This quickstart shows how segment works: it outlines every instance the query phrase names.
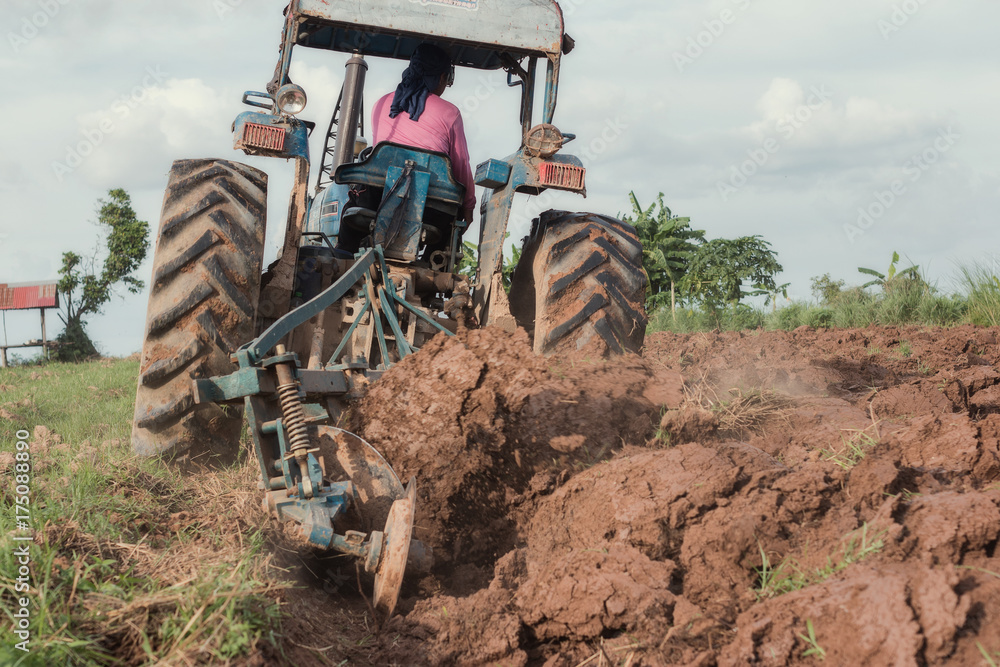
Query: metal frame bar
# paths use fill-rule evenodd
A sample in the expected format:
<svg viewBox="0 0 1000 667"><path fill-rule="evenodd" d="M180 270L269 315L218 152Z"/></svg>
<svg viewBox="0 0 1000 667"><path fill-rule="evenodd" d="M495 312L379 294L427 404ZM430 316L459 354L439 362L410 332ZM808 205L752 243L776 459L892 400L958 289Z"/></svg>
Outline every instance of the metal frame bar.
<svg viewBox="0 0 1000 667"><path fill-rule="evenodd" d="M412 353L412 350L407 342L399 324L393 302L397 301L394 296L390 296L387 289L380 287L378 289L378 295L387 320L396 338L396 344L397 350L401 359Z"/></svg>
<svg viewBox="0 0 1000 667"><path fill-rule="evenodd" d="M337 360L363 319L370 309L371 305L368 300L366 294L364 304L355 319L342 339L339 345L326 365L328 367L336 365Z"/></svg>
<svg viewBox="0 0 1000 667"><path fill-rule="evenodd" d="M557 102L560 68L560 59L557 57L549 57L547 66L545 98L542 123L552 124Z"/></svg>
<svg viewBox="0 0 1000 667"><path fill-rule="evenodd" d="M416 308L404 300L397 300L398 303L421 319L429 324L451 336L454 336L455 334L436 321L425 313Z"/></svg>
<svg viewBox="0 0 1000 667"><path fill-rule="evenodd" d="M376 256L381 254L381 248L371 248L362 255L348 271L329 287L311 300L277 320L259 337L241 349L247 350L252 360L258 363L287 335L296 328L328 308L345 295L349 289L365 277L366 273L374 263Z"/></svg>

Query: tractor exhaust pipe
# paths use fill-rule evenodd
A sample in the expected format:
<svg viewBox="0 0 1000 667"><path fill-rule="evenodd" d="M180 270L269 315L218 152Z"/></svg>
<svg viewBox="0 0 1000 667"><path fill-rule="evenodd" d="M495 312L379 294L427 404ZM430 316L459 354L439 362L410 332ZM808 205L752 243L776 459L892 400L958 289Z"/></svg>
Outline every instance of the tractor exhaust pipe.
<svg viewBox="0 0 1000 667"><path fill-rule="evenodd" d="M354 162L355 146L358 131L360 116L363 111L362 99L366 74L368 67L364 57L356 52L346 64L346 73L342 96L342 104L334 152L334 162L331 169L331 175L340 165Z"/></svg>

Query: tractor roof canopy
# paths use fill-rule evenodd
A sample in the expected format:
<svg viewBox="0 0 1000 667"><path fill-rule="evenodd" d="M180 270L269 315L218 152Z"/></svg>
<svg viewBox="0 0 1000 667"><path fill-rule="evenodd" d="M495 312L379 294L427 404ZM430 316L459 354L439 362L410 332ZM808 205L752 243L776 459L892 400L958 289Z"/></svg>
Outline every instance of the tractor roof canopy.
<svg viewBox="0 0 1000 667"><path fill-rule="evenodd" d="M517 60L525 56L547 57L562 53L564 29L561 9L554 0L298 0L293 5L296 19L300 22L296 43L303 46L351 53L356 51L366 56L409 59L417 45L426 41L447 48L457 65L481 69L497 69L504 66L503 53Z"/></svg>

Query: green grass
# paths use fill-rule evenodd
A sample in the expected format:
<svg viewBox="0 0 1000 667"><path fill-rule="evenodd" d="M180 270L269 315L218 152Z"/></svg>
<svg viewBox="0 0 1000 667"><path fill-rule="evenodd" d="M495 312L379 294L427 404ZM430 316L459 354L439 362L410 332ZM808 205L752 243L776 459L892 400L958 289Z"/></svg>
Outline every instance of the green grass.
<svg viewBox="0 0 1000 667"><path fill-rule="evenodd" d="M662 448L671 448L671 433L663 427L663 418L666 414L668 408L664 407L660 411L660 419L656 424L656 428L653 439L659 443Z"/></svg>
<svg viewBox="0 0 1000 667"><path fill-rule="evenodd" d="M985 265L972 263L960 267L960 280L967 296L967 318L970 323L985 326L995 326L1000 325L1000 279Z"/></svg>
<svg viewBox="0 0 1000 667"><path fill-rule="evenodd" d="M5 614L0 617L0 665L106 665L125 660L179 663L221 663L252 654L262 643L275 644L281 617L273 583L268 583L263 534L239 515L249 502L257 503L251 467L240 466L190 479L157 462L138 460L131 452L129 441L138 361L106 360L80 365L56 364L0 369L0 453L14 452L17 431L44 427L30 445L30 515L35 541L14 543L13 536L27 534L15 525L15 494L9 460L0 460L4 478L0 529L0 598ZM30 654L16 649L12 613L20 596L31 600ZM30 544L32 589L16 592L14 544Z"/></svg>
<svg viewBox="0 0 1000 667"><path fill-rule="evenodd" d="M864 523L862 527L842 538L842 546L836 559L828 557L825 566L808 571L802 569L795 558L787 556L776 566L772 564L763 546L758 541L758 547L762 562L760 568L755 568L758 578L758 586L754 591L758 600L772 598L822 582L853 564L861 561L883 550L885 530L873 536L868 535L868 524Z"/></svg>
<svg viewBox="0 0 1000 667"><path fill-rule="evenodd" d="M976 645L984 659L986 667L998 667L998 661L1000 661L1000 651L995 652L991 655L981 643L977 641Z"/></svg>
<svg viewBox="0 0 1000 667"><path fill-rule="evenodd" d="M863 430L855 430L850 437L841 436L844 445L840 450L835 452L824 449L820 452L825 459L833 462L845 470L849 470L856 466L873 449L878 446L879 442L878 438L868 434Z"/></svg>
<svg viewBox="0 0 1000 667"><path fill-rule="evenodd" d="M808 618L806 622L807 628L807 635L799 634L797 635L807 646L806 650L802 653L802 657L808 657L813 656L821 661L825 660L826 652L818 643L812 621Z"/></svg>
<svg viewBox="0 0 1000 667"><path fill-rule="evenodd" d="M675 320L667 308L651 312L647 332L666 331L685 333L708 331L716 329L729 330L763 329L768 330L791 330L803 325L818 328L862 328L871 325L894 325L953 326L963 324L1000 326L1000 279L986 266L972 264L960 267L957 282L961 288L959 293L946 295L940 293L921 279L898 282L887 292L866 291L858 287L843 289L828 303L818 304L801 301L790 302L778 309L757 308L744 304L715 313L708 312L699 306L679 308Z"/></svg>

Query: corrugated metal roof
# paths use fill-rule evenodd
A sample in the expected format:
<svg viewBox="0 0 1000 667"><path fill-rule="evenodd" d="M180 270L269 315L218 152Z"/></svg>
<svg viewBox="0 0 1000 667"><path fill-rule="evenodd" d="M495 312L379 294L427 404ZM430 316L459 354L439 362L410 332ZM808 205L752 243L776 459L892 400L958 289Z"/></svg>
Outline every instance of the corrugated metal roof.
<svg viewBox="0 0 1000 667"><path fill-rule="evenodd" d="M58 307L57 282L35 283L0 284L0 310L15 310Z"/></svg>

